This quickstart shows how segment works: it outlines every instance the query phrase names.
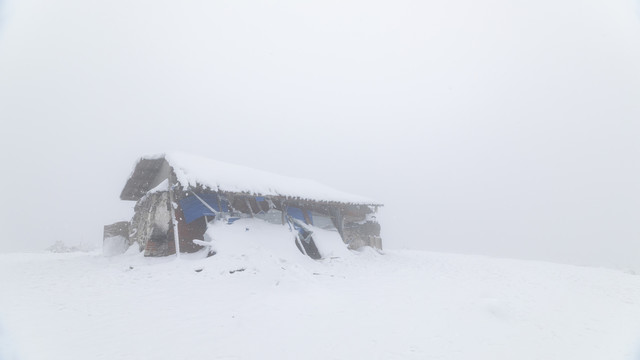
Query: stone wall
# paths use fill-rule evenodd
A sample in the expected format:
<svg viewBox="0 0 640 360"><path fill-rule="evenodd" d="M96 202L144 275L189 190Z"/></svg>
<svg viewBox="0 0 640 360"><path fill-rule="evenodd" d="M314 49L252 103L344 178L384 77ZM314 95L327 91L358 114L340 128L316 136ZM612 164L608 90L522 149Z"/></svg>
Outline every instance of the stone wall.
<svg viewBox="0 0 640 360"><path fill-rule="evenodd" d="M104 226L103 237L103 254L107 256L112 256L124 253L130 245L129 240L129 227L130 223L127 221L123 221Z"/></svg>
<svg viewBox="0 0 640 360"><path fill-rule="evenodd" d="M380 226L377 222L371 221L366 221L362 223L345 223L343 229L343 241L347 244L350 249L358 249L365 246L369 246L378 249L382 249L382 241L380 235Z"/></svg>
<svg viewBox="0 0 640 360"><path fill-rule="evenodd" d="M135 207L135 213L132 219L129 238L130 244L137 243L141 250L145 250L145 256L163 256L168 255L169 247L169 235L171 220L171 216L168 203L168 192L158 192L150 194L139 200Z"/></svg>

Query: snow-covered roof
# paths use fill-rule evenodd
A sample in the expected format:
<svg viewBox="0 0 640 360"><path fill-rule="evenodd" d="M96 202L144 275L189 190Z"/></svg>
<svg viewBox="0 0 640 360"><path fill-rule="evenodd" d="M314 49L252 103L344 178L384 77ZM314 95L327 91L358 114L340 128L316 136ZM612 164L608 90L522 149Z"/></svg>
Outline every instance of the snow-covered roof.
<svg viewBox="0 0 640 360"><path fill-rule="evenodd" d="M216 190L235 193L246 193L258 196L279 196L309 200L345 203L349 204L378 205L374 200L364 197L343 192L311 180L284 176L243 166L231 164L191 154L175 152L158 155L146 156L139 160L127 184L133 181L136 173L136 169L144 164L156 163L163 158L173 170L179 183L185 188L203 186ZM145 192L152 188L145 188Z"/></svg>

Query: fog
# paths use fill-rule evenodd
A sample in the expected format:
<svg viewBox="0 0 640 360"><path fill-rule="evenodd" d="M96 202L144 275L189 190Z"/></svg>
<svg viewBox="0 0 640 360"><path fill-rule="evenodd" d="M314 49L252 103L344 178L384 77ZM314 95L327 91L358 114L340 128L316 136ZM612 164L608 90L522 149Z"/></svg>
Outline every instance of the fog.
<svg viewBox="0 0 640 360"><path fill-rule="evenodd" d="M167 1L5 0L0 3L0 146L1 174L0 251L40 251L58 240L100 246L103 225L131 217L133 202L119 201L119 195L138 156L179 150L287 175L314 179L338 189L370 197L385 204L381 218L383 246L544 260L594 266L640 267L640 4L631 0L514 1L510 0L402 1Z"/></svg>

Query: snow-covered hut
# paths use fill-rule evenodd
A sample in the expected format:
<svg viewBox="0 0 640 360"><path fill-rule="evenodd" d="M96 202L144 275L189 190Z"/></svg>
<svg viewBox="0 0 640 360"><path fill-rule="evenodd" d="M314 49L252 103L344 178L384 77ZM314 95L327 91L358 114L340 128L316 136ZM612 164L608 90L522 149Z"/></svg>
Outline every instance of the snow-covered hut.
<svg viewBox="0 0 640 360"><path fill-rule="evenodd" d="M240 218L253 217L290 227L295 233L293 240L300 251L314 258L321 257L314 242L313 226L336 231L351 250L366 246L381 249L380 227L375 215L381 204L369 199L336 190L311 180L288 177L183 153L172 153L143 157L136 164L120 196L122 200L136 201L134 215L130 222L122 222L105 226L104 243L105 252L112 254L121 252L136 242L146 256L164 256L176 253L176 247L181 252L194 252L200 249L207 229L210 221L223 221L229 224Z"/></svg>

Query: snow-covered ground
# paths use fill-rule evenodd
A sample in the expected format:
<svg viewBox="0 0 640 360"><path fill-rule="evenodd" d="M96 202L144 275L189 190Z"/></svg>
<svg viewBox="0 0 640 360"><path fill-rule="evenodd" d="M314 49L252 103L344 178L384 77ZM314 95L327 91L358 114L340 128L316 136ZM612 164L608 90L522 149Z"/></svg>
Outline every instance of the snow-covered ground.
<svg viewBox="0 0 640 360"><path fill-rule="evenodd" d="M223 253L206 259L202 253L176 258L146 258L136 253L107 258L98 253L48 254L0 254L0 359L172 359L546 359L638 359L640 354L640 276L612 270L481 257L389 249L382 254L369 250L316 262L293 254L281 258L273 249L254 247L250 251Z"/></svg>

